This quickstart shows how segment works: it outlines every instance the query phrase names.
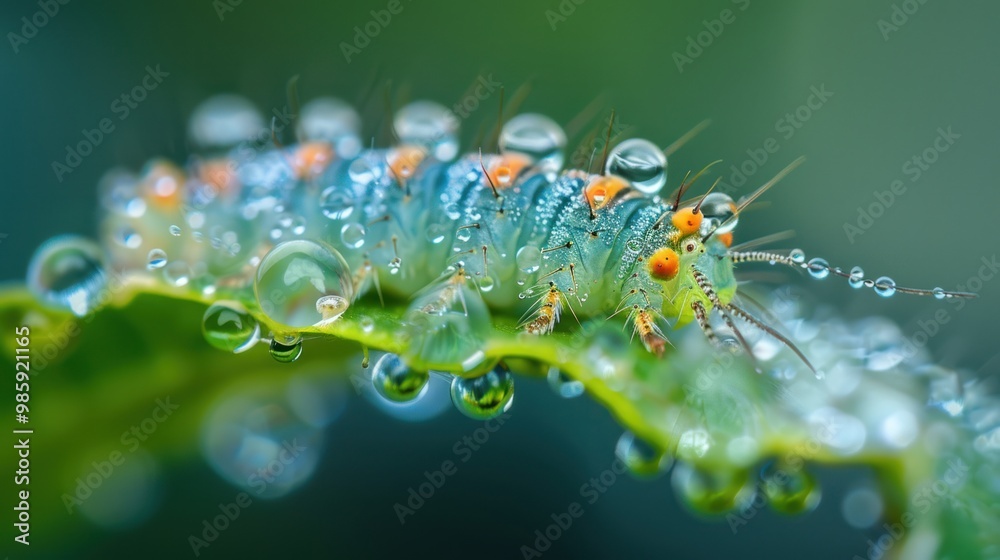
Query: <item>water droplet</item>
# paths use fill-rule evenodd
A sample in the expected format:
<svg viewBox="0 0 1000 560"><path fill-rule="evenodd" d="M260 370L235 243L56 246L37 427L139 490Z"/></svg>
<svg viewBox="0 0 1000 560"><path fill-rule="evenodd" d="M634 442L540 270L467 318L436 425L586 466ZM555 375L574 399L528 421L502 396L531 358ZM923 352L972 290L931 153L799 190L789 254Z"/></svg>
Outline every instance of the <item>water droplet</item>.
<svg viewBox="0 0 1000 560"><path fill-rule="evenodd" d="M820 279L826 278L829 274L829 265L827 261L818 257L809 260L807 267L809 274L815 278Z"/></svg>
<svg viewBox="0 0 1000 560"><path fill-rule="evenodd" d="M461 216L461 211L459 205L455 202L450 202L444 206L444 211L449 219L454 221L459 219Z"/></svg>
<svg viewBox="0 0 1000 560"><path fill-rule="evenodd" d="M480 291L485 292L489 292L493 289L495 285L495 281L492 277L487 275L479 279L479 287Z"/></svg>
<svg viewBox="0 0 1000 560"><path fill-rule="evenodd" d="M873 526L881 517L883 509L883 502L881 496L872 489L864 487L851 490L844 498L841 505L841 512L849 526L859 529L866 529Z"/></svg>
<svg viewBox="0 0 1000 560"><path fill-rule="evenodd" d="M169 283L177 287L181 287L185 286L189 283L191 276L191 270L187 263L180 261L172 261L164 268L163 273L164 279Z"/></svg>
<svg viewBox="0 0 1000 560"><path fill-rule="evenodd" d="M541 262L541 252L537 247L526 245L517 251L515 258L518 268L523 272L527 274L531 274L539 270Z"/></svg>
<svg viewBox="0 0 1000 560"><path fill-rule="evenodd" d="M295 391L282 390L278 387L257 386L240 392L230 393L214 404L205 417L201 432L201 449L208 463L222 478L257 497L268 499L284 496L304 485L315 472L323 445L323 430L299 415L304 412L301 403L291 403Z"/></svg>
<svg viewBox="0 0 1000 560"><path fill-rule="evenodd" d="M293 328L299 328L321 324L327 320L317 308L317 302L325 296L337 296L349 303L353 298L353 282L349 266L339 252L329 246L308 240L293 240L275 246L264 258L258 267L254 286L256 299L261 310L273 321L279 325Z"/></svg>
<svg viewBox="0 0 1000 560"><path fill-rule="evenodd" d="M547 380L550 387L558 396L565 398L574 398L583 394L585 390L583 383L568 376L557 367L551 366L547 373Z"/></svg>
<svg viewBox="0 0 1000 560"><path fill-rule="evenodd" d="M349 308L349 301L341 296L335 295L328 295L320 298L316 301L316 309L323 319L317 326L330 323L340 317Z"/></svg>
<svg viewBox="0 0 1000 560"><path fill-rule="evenodd" d="M300 121L303 132L308 139L326 141L333 145L338 156L345 159L353 158L360 152L362 147L359 134L361 127L361 121L359 116L352 106L342 100L331 97L320 97L310 101L303 106L300 113Z"/></svg>
<svg viewBox="0 0 1000 560"><path fill-rule="evenodd" d="M874 290L879 296L886 297L890 297L896 293L896 286L895 281L891 278L886 276L882 276L875 281Z"/></svg>
<svg viewBox="0 0 1000 560"><path fill-rule="evenodd" d="M358 223L350 223L343 226L340 233L343 244L349 248L356 249L361 247L364 245L366 232L365 227Z"/></svg>
<svg viewBox="0 0 1000 560"><path fill-rule="evenodd" d="M277 361L281 363L291 363L297 360L300 356L302 352L302 345L301 340L296 340L289 344L282 343L276 338L271 341L269 348L270 355Z"/></svg>
<svg viewBox="0 0 1000 560"><path fill-rule="evenodd" d="M267 130L263 117L253 104L245 98L237 95L223 94L211 97L198 105L192 113L189 122L189 135L194 142L200 146L208 148L227 148L238 144Z"/></svg>
<svg viewBox="0 0 1000 560"><path fill-rule="evenodd" d="M135 230L129 227L121 227L115 235L115 240L124 247L131 249L135 249L141 246L142 242L142 236L138 234Z"/></svg>
<svg viewBox="0 0 1000 560"><path fill-rule="evenodd" d="M666 182L667 159L663 152L653 143L644 139L634 138L623 141L610 151L604 172L607 175L615 175L623 178L630 182L635 189L648 196L657 194Z"/></svg>
<svg viewBox="0 0 1000 560"><path fill-rule="evenodd" d="M498 364L494 369L482 376L471 378L455 377L451 385L452 400L458 410L470 418L483 420L495 417L509 409L513 401L514 384L512 375L506 366Z"/></svg>
<svg viewBox="0 0 1000 560"><path fill-rule="evenodd" d="M394 118L394 128L400 139L401 143L422 146L430 150L435 158L441 161L449 161L457 155L458 149L458 138L459 120L452 112L440 104L429 101L415 101L405 106L397 112Z"/></svg>
<svg viewBox="0 0 1000 560"><path fill-rule="evenodd" d="M391 259L387 266L390 274L395 275L399 273L401 268L401 260L399 257L395 257Z"/></svg>
<svg viewBox="0 0 1000 560"><path fill-rule="evenodd" d="M228 352L238 353L246 351L257 343L260 337L260 330L258 322L242 305L236 302L222 301L211 304L203 316L202 331L207 342L215 347Z"/></svg>
<svg viewBox="0 0 1000 560"><path fill-rule="evenodd" d="M945 299L946 295L947 295L943 289L939 287L935 287L932 291L933 296L937 299L942 300L940 299Z"/></svg>
<svg viewBox="0 0 1000 560"><path fill-rule="evenodd" d="M339 186L331 186L323 190L320 197L320 206L321 210L326 217L332 220L343 220L349 218L353 212L355 204L354 195L348 188Z"/></svg>
<svg viewBox="0 0 1000 560"><path fill-rule="evenodd" d="M38 298L54 306L69 310L78 316L83 316L96 308L107 283L107 278L103 268L102 250L95 242L75 236L60 236L47 241L36 250L28 266L27 284L30 291Z"/></svg>
<svg viewBox="0 0 1000 560"><path fill-rule="evenodd" d="M169 228L169 233L173 236L180 236L181 234L181 229L179 226L175 225L171 225Z"/></svg>
<svg viewBox="0 0 1000 560"><path fill-rule="evenodd" d="M439 244L444 241L448 228L440 224L430 224L426 231L426 239L433 244Z"/></svg>
<svg viewBox="0 0 1000 560"><path fill-rule="evenodd" d="M657 450L645 441L635 436L632 432L626 431L620 437L616 444L615 454L626 466L634 474L646 477L655 476L661 474L667 470L673 461L667 453Z"/></svg>
<svg viewBox="0 0 1000 560"><path fill-rule="evenodd" d="M383 162L377 161L370 161L364 153L361 157L351 162L348 169L348 175L353 182L362 186L366 186L383 176L385 167Z"/></svg>
<svg viewBox="0 0 1000 560"><path fill-rule="evenodd" d="M154 270L164 267L167 263L167 255L162 249L154 248L148 254L147 261L148 259L147 269Z"/></svg>
<svg viewBox="0 0 1000 560"><path fill-rule="evenodd" d="M773 461L761 470L761 485L770 505L773 509L782 513L791 515L804 513L814 510L819 504L821 497L820 488L815 478L801 467L795 468L782 464L778 461Z"/></svg>
<svg viewBox="0 0 1000 560"><path fill-rule="evenodd" d="M796 248L791 251L789 255L790 258L793 262L801 264L805 261L805 253L800 249Z"/></svg>
<svg viewBox="0 0 1000 560"><path fill-rule="evenodd" d="M375 321L370 317L366 316L362 316L358 319L358 323L364 333L370 333L374 331L375 325Z"/></svg>
<svg viewBox="0 0 1000 560"><path fill-rule="evenodd" d="M860 266L856 266L851 269L849 278L848 283L851 288L857 289L861 288L864 284L864 271Z"/></svg>
<svg viewBox="0 0 1000 560"><path fill-rule="evenodd" d="M537 114L522 114L514 117L504 124L499 139L499 145L501 153L513 152L525 154L534 160L536 166L541 169L543 173L553 173L562 168L564 158L563 151L566 145L567 137L561 127L553 120L543 115Z"/></svg>
<svg viewBox="0 0 1000 560"><path fill-rule="evenodd" d="M406 402L414 400L420 397L425 393L428 386L429 374L423 371L417 371L410 368L397 355L389 353L382 356L375 364L372 371L372 384L377 393L387 400L394 402Z"/></svg>
<svg viewBox="0 0 1000 560"><path fill-rule="evenodd" d="M690 507L702 513L721 514L735 509L749 502L754 492L752 484L749 484L749 473L742 470L708 470L696 467L683 462L678 462L673 471L672 482L677 493Z"/></svg>
<svg viewBox="0 0 1000 560"><path fill-rule="evenodd" d="M456 232L456 238L461 242L467 242L471 238L472 232L470 231L474 228L467 227L460 229Z"/></svg>

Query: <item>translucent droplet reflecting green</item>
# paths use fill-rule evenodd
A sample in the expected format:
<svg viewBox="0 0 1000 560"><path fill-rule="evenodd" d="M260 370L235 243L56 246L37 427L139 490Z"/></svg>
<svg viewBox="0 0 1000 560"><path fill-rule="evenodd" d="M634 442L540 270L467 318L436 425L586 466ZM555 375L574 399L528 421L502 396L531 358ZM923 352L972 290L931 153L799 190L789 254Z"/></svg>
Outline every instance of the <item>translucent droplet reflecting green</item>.
<svg viewBox="0 0 1000 560"><path fill-rule="evenodd" d="M687 463L678 462L673 471L672 482L678 497L695 511L708 514L721 514L735 509L747 503L753 497L753 489L748 471L728 469L709 470L693 466Z"/></svg>
<svg viewBox="0 0 1000 560"><path fill-rule="evenodd" d="M820 487L813 476L800 467L796 469L775 461L763 468L761 472L761 485L770 505L774 510L787 514L798 514L812 511L819 504L821 496Z"/></svg>
<svg viewBox="0 0 1000 560"><path fill-rule="evenodd" d="M713 192L705 196L700 204L700 210L704 217L701 226L705 233L712 232L719 234L727 233L733 231L739 222L736 212L737 206L729 195L717 192Z"/></svg>
<svg viewBox="0 0 1000 560"><path fill-rule="evenodd" d="M397 355L389 353L382 356L375 364L372 371L372 384L377 393L386 399L395 402L405 402L413 400L421 396L427 388L429 377L427 372L410 369Z"/></svg>
<svg viewBox="0 0 1000 560"><path fill-rule="evenodd" d="M103 267L101 249L95 242L76 236L61 236L49 240L38 248L32 258L28 268L27 283L29 290L39 299L57 307L68 310L79 316L85 315L96 308L107 283L107 277Z"/></svg>
<svg viewBox="0 0 1000 560"><path fill-rule="evenodd" d="M353 295L353 282L349 267L339 252L329 246L308 240L293 240L276 245L264 258L258 267L254 287L258 304L263 312L278 325L294 329L322 324L340 316L329 313L328 305L317 305L323 297L336 296L349 303Z"/></svg>
<svg viewBox="0 0 1000 560"><path fill-rule="evenodd" d="M296 361L300 356L302 352L302 347L301 340L295 340L294 342L287 344L276 339L272 339L269 349L271 356L277 361L283 363L290 363Z"/></svg>
<svg viewBox="0 0 1000 560"><path fill-rule="evenodd" d="M512 403L514 387L513 378L508 368L504 364L499 364L487 374L473 378L454 377L451 387L452 401L459 410L468 417L476 419L487 419L495 417L509 409Z"/></svg>
<svg viewBox="0 0 1000 560"><path fill-rule="evenodd" d="M258 342L260 335L259 325L255 318L240 304L236 302L221 301L213 304L207 309L203 317L202 329L205 340L215 347L230 352L239 353L247 350L252 347Z"/></svg>
<svg viewBox="0 0 1000 560"><path fill-rule="evenodd" d="M667 470L671 464L672 460L668 454L655 448L628 431L622 434L615 447L615 454L629 469L634 474L645 477L651 477L661 474Z"/></svg>
<svg viewBox="0 0 1000 560"><path fill-rule="evenodd" d="M479 291L472 286L455 284L452 280L446 280L442 285L415 300L406 316L406 331L409 341L406 356L408 362L422 369L451 371L456 369L466 372L471 372L486 366L483 348L492 328L489 311Z"/></svg>

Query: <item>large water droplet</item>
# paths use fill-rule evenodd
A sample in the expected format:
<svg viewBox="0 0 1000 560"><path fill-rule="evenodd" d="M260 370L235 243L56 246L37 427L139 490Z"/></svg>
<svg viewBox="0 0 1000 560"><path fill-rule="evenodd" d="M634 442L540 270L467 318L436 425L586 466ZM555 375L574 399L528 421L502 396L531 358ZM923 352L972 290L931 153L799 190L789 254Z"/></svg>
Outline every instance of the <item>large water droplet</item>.
<svg viewBox="0 0 1000 560"><path fill-rule="evenodd" d="M202 329L206 341L213 346L222 350L235 353L243 352L254 346L260 338L260 330L258 322L242 305L236 302L222 301L211 304L203 316Z"/></svg>
<svg viewBox="0 0 1000 560"><path fill-rule="evenodd" d="M458 368L466 372L477 370L486 365L483 350L486 340L493 329L489 311L479 291L464 282L460 287L453 285L453 276L445 279L431 290L416 299L411 305L405 319L406 331L410 343L406 353L408 362L427 370L450 370Z"/></svg>
<svg viewBox="0 0 1000 560"><path fill-rule="evenodd" d="M561 169L564 159L563 150L566 146L567 138L561 127L553 120L543 115L537 114L522 114L514 117L505 123L502 129L499 140L499 146L502 153L513 152L525 154L534 160L536 166L546 173L553 173Z"/></svg>
<svg viewBox="0 0 1000 560"><path fill-rule="evenodd" d="M643 440L635 436L632 432L625 431L616 443L615 452L616 456L627 466L632 473L645 477L655 476L663 473L668 469L672 461L671 457L663 451L659 451Z"/></svg>
<svg viewBox="0 0 1000 560"><path fill-rule="evenodd" d="M474 419L486 419L493 418L508 410L513 401L514 384L512 375L507 367L499 363L494 369L484 375L473 378L455 377L451 385L452 400L458 410L467 416Z"/></svg>
<svg viewBox="0 0 1000 560"><path fill-rule="evenodd" d="M458 153L458 138L459 120L452 112L445 107L437 103L429 101L415 101L405 106L396 113L394 120L395 130L403 144L422 146L430 150L436 159L443 161L452 160Z"/></svg>
<svg viewBox="0 0 1000 560"><path fill-rule="evenodd" d="M896 286L895 281L891 278L886 276L882 276L875 281L874 290L879 296L886 297L892 297L896 292Z"/></svg>
<svg viewBox="0 0 1000 560"><path fill-rule="evenodd" d="M199 146L207 148L225 148L234 146L267 130L263 117L253 104L245 98L237 95L224 94L211 97L198 105L192 113L189 122L189 136Z"/></svg>
<svg viewBox="0 0 1000 560"><path fill-rule="evenodd" d="M714 231L714 234L723 234L733 231L738 224L737 208L732 198L724 193L713 192L704 197L699 210L703 215L702 228L706 234ZM795 261L797 255L794 250L790 257L796 262L801 262L801 260ZM804 255L800 249L798 252L804 260Z"/></svg>
<svg viewBox="0 0 1000 560"><path fill-rule="evenodd" d="M38 248L32 258L28 267L27 284L30 291L39 299L57 307L69 310L78 316L83 316L95 309L100 302L102 293L107 283L107 278L103 268L101 248L92 241L77 236L61 236L49 240Z"/></svg>
<svg viewBox="0 0 1000 560"><path fill-rule="evenodd" d="M309 140L324 140L333 145L338 156L345 159L353 158L359 153L362 147L359 134L361 127L361 121L359 116L352 106L342 100L331 97L320 97L310 101L303 106L300 113L300 120L302 131Z"/></svg>
<svg viewBox="0 0 1000 560"><path fill-rule="evenodd" d="M353 282L349 267L343 257L332 247L309 240L294 240L276 245L264 258L258 267L254 286L257 302L262 311L273 321L279 325L294 329L322 324L328 320L317 307L317 302L325 296L337 296L349 303L353 298Z"/></svg>
<svg viewBox="0 0 1000 560"><path fill-rule="evenodd" d="M797 248L791 250L789 254L790 259L794 262L800 264L805 261L805 254L803 250Z"/></svg>
<svg viewBox="0 0 1000 560"><path fill-rule="evenodd" d="M413 370L402 361L399 356L391 353L382 356L375 364L372 371L372 384L377 393L387 400L395 402L407 402L418 398L424 394L428 386L429 376L428 372Z"/></svg>
<svg viewBox="0 0 1000 560"><path fill-rule="evenodd" d="M541 252L537 247L527 245L518 249L515 258L518 268L523 272L527 274L531 274L539 270L541 262Z"/></svg>
<svg viewBox="0 0 1000 560"><path fill-rule="evenodd" d="M302 343L300 339L296 338L292 342L283 341L279 341L277 337L270 341L269 349L270 355L277 361L281 363L291 363L297 360L300 356L302 352Z"/></svg>
<svg viewBox="0 0 1000 560"><path fill-rule="evenodd" d="M650 196L657 194L666 182L667 159L663 152L653 143L645 139L633 138L622 142L609 152L604 172L607 175L615 175L623 178L630 182L632 186L645 195Z"/></svg>
<svg viewBox="0 0 1000 560"><path fill-rule="evenodd" d="M177 287L181 287L185 286L190 282L191 276L191 268L185 261L172 261L163 270L164 279L170 284Z"/></svg>
<svg viewBox="0 0 1000 560"><path fill-rule="evenodd" d="M771 507L775 510L787 514L799 514L811 511L818 506L821 496L820 488L815 478L803 469L784 466L777 461L773 461L761 470L761 483L765 494Z"/></svg>
<svg viewBox="0 0 1000 560"><path fill-rule="evenodd" d="M935 287L932 291L933 296L937 299L942 300L940 299L944 299L948 296L947 295L943 289L939 287Z"/></svg>

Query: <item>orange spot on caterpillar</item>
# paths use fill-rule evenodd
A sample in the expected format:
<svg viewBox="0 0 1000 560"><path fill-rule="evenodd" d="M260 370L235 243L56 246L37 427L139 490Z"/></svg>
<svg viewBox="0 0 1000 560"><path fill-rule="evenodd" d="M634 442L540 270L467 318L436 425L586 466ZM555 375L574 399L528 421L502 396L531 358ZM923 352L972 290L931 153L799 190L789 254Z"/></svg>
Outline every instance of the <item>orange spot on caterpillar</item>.
<svg viewBox="0 0 1000 560"><path fill-rule="evenodd" d="M671 218L673 225L685 235L694 233L699 231L702 219L701 211L695 212L693 208L684 208L676 211Z"/></svg>
<svg viewBox="0 0 1000 560"><path fill-rule="evenodd" d="M733 235L731 231L726 233L718 234L717 233L716 238L724 244L727 248L732 246L733 240Z"/></svg>
<svg viewBox="0 0 1000 560"><path fill-rule="evenodd" d="M585 187L584 193L591 207L595 211L602 208L607 205L622 191L629 186L620 178L611 176L602 176L593 181Z"/></svg>
<svg viewBox="0 0 1000 560"><path fill-rule="evenodd" d="M530 162L526 156L512 153L502 155L491 163L488 170L490 180L497 189L503 189L511 186L521 171L528 166Z"/></svg>
<svg viewBox="0 0 1000 560"><path fill-rule="evenodd" d="M413 146L400 146L393 150L388 158L388 162L393 177L401 184L405 184L414 174L417 168L426 156L425 152L422 148Z"/></svg>
<svg viewBox="0 0 1000 560"><path fill-rule="evenodd" d="M652 255L647 265L651 276L656 279L666 281L672 280L677 275L679 268L680 260L676 252L669 248L661 248Z"/></svg>
<svg viewBox="0 0 1000 560"><path fill-rule="evenodd" d="M203 162L198 168L198 176L201 181L213 187L216 193L235 191L238 187L238 180L236 175L231 168L233 165L231 161L227 159L217 159Z"/></svg>
<svg viewBox="0 0 1000 560"><path fill-rule="evenodd" d="M140 192L144 192L148 201L153 205L162 208L172 209L180 206L182 194L182 187L186 180L183 171L171 163L163 161L151 162L143 177Z"/></svg>
<svg viewBox="0 0 1000 560"><path fill-rule="evenodd" d="M294 171L297 177L301 179L308 179L317 177L329 164L333 160L334 156L333 148L330 144L323 142L311 142L302 144L296 149L291 162Z"/></svg>

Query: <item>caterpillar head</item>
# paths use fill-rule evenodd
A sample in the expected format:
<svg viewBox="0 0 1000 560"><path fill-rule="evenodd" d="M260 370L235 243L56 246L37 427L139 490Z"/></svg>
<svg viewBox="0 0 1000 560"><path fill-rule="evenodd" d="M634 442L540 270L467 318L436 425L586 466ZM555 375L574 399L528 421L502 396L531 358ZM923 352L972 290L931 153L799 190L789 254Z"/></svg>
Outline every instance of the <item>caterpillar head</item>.
<svg viewBox="0 0 1000 560"><path fill-rule="evenodd" d="M684 325L695 317L692 301L699 301L707 310L714 306L714 299L702 286L709 286L720 302L728 303L735 293L736 286L731 259L727 258L728 248L732 245L733 231L737 223L737 207L730 196L720 193L708 193L694 206L679 208L670 215L670 227L666 237L666 245L655 251L648 261L647 270L651 279L662 287L664 299L662 311L666 317L677 317L676 326Z"/></svg>

